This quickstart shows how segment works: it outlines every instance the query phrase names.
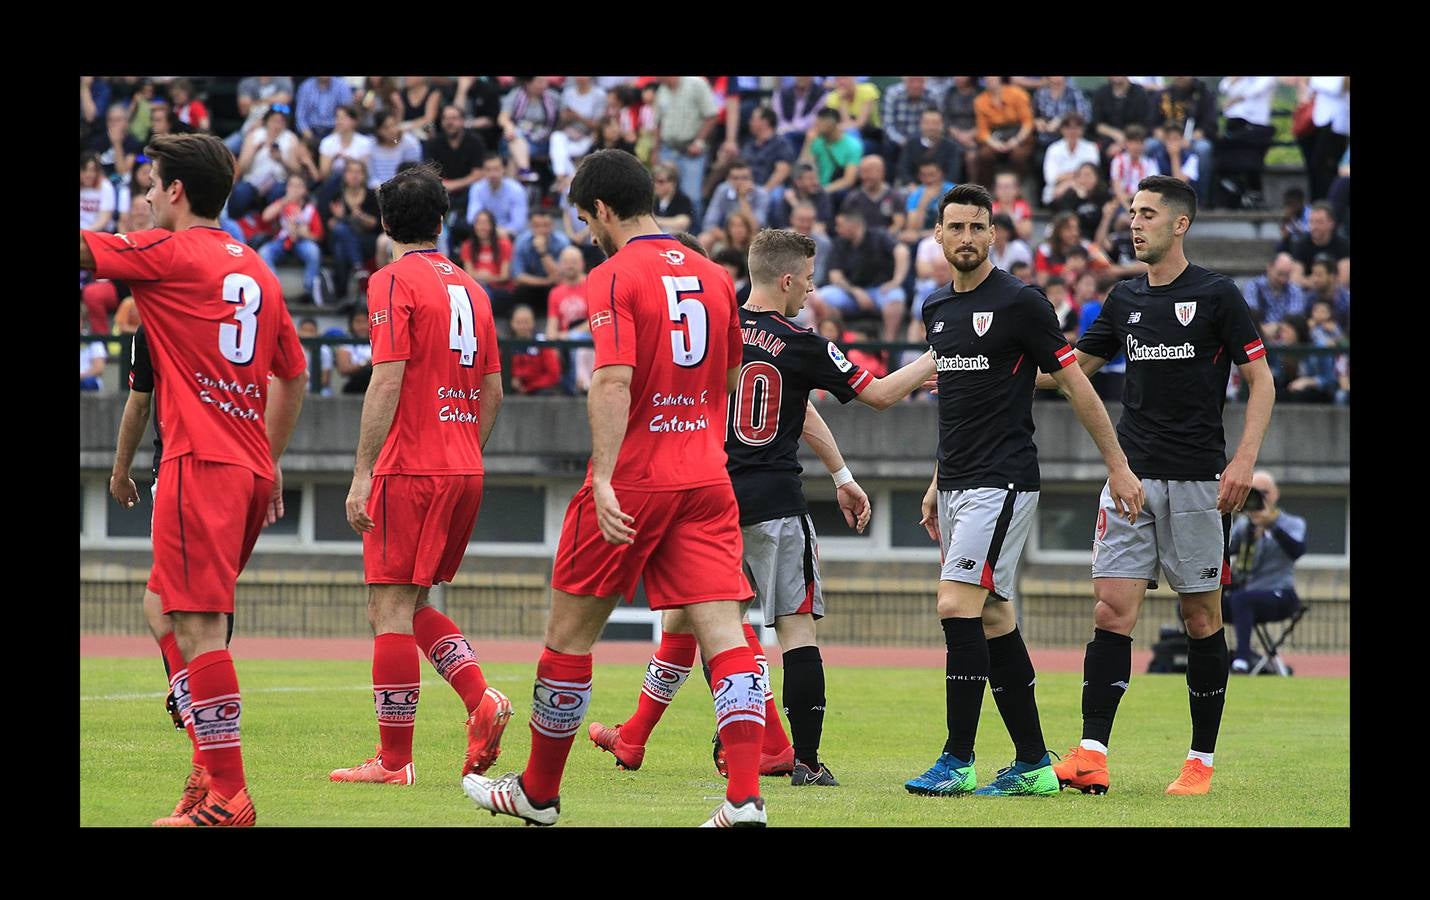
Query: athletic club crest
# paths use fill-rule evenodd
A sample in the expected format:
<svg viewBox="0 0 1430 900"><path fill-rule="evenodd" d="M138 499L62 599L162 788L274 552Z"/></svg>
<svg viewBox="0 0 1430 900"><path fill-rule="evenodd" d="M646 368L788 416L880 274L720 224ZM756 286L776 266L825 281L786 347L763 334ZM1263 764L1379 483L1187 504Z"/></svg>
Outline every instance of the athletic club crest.
<svg viewBox="0 0 1430 900"><path fill-rule="evenodd" d="M983 337L990 328L994 313L990 312L975 312L972 319L974 330L977 336Z"/></svg>
<svg viewBox="0 0 1430 900"><path fill-rule="evenodd" d="M1195 317L1197 301L1191 301L1189 302L1177 302L1175 305L1175 313L1177 318L1181 325L1188 326Z"/></svg>

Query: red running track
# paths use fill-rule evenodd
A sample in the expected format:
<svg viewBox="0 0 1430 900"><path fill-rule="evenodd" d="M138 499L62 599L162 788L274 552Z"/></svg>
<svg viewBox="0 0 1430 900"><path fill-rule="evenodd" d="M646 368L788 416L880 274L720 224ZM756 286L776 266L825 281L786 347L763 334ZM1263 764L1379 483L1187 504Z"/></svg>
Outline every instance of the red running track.
<svg viewBox="0 0 1430 900"><path fill-rule="evenodd" d="M236 657L255 659L371 660L372 646L371 639L311 638L271 638L238 636L231 647ZM944 664L944 649L850 646L821 646L821 656L832 666L846 666L939 668ZM81 657L143 657L157 653L156 643L148 636L80 635ZM483 640L474 642L480 661L535 664L543 645L534 641ZM1284 658L1293 667L1297 676L1349 676L1350 655L1284 654ZM641 664L647 662L656 644L636 641L610 641L598 643L594 650L594 662L616 664ZM1029 651L1037 671L1073 673L1082 672L1083 649L1033 649ZM1152 653L1147 650L1133 650L1133 672L1145 672ZM778 666L778 652L770 660Z"/></svg>

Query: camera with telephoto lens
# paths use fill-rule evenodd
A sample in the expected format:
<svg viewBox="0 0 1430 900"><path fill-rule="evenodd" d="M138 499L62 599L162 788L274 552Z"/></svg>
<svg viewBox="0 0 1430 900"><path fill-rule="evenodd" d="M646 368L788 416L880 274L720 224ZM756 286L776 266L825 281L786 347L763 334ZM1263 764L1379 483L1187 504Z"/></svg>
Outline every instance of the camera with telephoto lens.
<svg viewBox="0 0 1430 900"><path fill-rule="evenodd" d="M1248 494L1243 506L1242 511L1247 512L1258 512L1265 509L1265 497L1261 491L1253 487L1249 489Z"/></svg>

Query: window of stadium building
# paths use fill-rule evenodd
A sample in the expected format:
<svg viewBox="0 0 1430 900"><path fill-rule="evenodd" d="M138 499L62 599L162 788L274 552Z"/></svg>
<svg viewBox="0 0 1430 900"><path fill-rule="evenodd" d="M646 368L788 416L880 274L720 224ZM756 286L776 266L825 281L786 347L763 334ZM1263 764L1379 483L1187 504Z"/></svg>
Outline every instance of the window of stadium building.
<svg viewBox="0 0 1430 900"><path fill-rule="evenodd" d="M135 483L138 495L138 502L133 508L127 509L122 508L109 497L106 490L104 499L108 501L105 505L106 513L106 534L110 537L132 537L149 538L153 507L151 491L152 479L135 479Z"/></svg>
<svg viewBox="0 0 1430 900"><path fill-rule="evenodd" d="M1034 546L1039 551L1071 551L1090 555L1093 529L1102 485L1098 483L1058 485L1044 484L1038 504Z"/></svg>
<svg viewBox="0 0 1430 900"><path fill-rule="evenodd" d="M870 540L873 528L867 528L862 535L849 528L835 499L824 500L809 498L808 502L809 510L816 534L821 541L832 539L845 539L865 541Z"/></svg>
<svg viewBox="0 0 1430 900"><path fill-rule="evenodd" d="M925 549L933 546L926 529L919 523L922 516L921 507L925 489L917 490L895 490L890 492L889 512L890 532L890 541L892 546Z"/></svg>
<svg viewBox="0 0 1430 900"><path fill-rule="evenodd" d="M1282 495L1278 503L1281 509L1305 519L1307 524L1307 556L1321 555L1339 557L1349 556L1349 502L1347 496L1309 493L1300 493L1294 488L1288 489L1283 486Z"/></svg>

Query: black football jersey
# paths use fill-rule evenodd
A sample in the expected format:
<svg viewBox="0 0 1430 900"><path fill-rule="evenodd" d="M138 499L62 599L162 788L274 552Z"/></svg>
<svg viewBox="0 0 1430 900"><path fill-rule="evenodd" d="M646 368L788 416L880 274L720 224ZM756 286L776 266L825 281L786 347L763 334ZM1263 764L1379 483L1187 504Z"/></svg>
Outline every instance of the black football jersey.
<svg viewBox="0 0 1430 900"><path fill-rule="evenodd" d="M740 509L740 523L745 525L807 513L797 456L810 390L824 389L846 404L874 381L869 372L849 361L836 344L772 311L739 309L744 351L739 380L728 404L726 452L728 469Z"/></svg>
<svg viewBox="0 0 1430 900"><path fill-rule="evenodd" d="M1231 363L1242 365L1264 356L1265 350L1244 298L1231 279L1196 265L1189 265L1170 285L1149 287L1147 275L1118 282L1108 294L1100 314L1078 342L1078 350L1107 359L1125 349L1127 361L1122 414L1116 430L1132 471L1142 478L1205 481L1218 480L1227 463L1222 415Z"/></svg>
<svg viewBox="0 0 1430 900"><path fill-rule="evenodd" d="M1060 331L1054 309L1042 291L995 267L982 283L971 291L960 293L947 284L925 299L923 317L937 370L939 416L938 489L945 490L991 487L1022 491L1041 489L1032 411L1034 383L1038 369L1052 372L1075 362L1075 355Z"/></svg>
<svg viewBox="0 0 1430 900"><path fill-rule="evenodd" d="M129 389L145 393L153 393L155 389L155 376L152 362L147 345L147 334L142 323L134 334L131 346L131 364L129 376ZM154 449L152 463L153 476L156 480L162 455L162 435L157 416L158 404L151 402L151 410L156 411Z"/></svg>

